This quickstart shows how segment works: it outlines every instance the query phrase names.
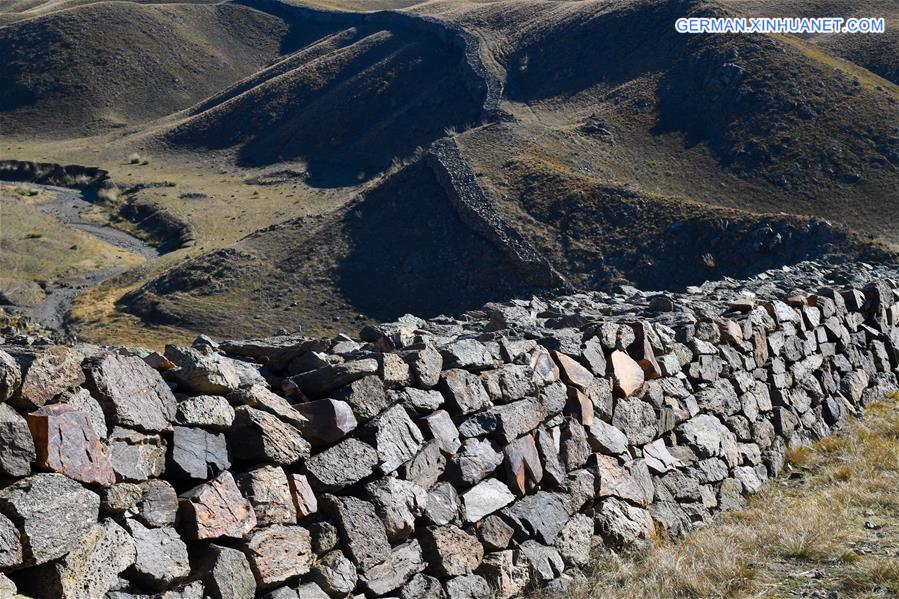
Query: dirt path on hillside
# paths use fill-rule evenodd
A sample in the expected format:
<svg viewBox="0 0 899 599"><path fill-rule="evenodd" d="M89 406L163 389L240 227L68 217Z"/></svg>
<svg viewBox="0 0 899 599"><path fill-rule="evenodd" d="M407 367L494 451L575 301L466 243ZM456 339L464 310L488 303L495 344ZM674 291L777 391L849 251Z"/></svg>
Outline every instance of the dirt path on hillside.
<svg viewBox="0 0 899 599"><path fill-rule="evenodd" d="M80 230L102 241L119 248L141 255L148 261L155 259L160 255L158 250L144 241L126 232L108 225L98 224L85 219L83 215L92 205L80 190L29 183L29 187L51 193L51 199L33 205L39 209L54 216L66 225ZM131 266L118 267L82 272L54 281L44 289L46 295L42 302L33 308L25 309L29 316L44 327L55 330L65 330L68 316L77 295L97 285L128 270Z"/></svg>

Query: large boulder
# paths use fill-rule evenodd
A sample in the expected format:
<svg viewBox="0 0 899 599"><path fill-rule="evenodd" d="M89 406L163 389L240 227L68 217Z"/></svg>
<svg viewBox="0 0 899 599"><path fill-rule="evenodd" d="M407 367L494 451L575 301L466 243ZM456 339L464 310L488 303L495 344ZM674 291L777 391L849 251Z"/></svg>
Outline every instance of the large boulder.
<svg viewBox="0 0 899 599"><path fill-rule="evenodd" d="M22 541L24 562L29 565L41 564L61 557L77 547L88 534L98 518L100 499L98 495L84 488L78 483L62 475L46 473L33 475L15 482L0 491L0 511L16 525Z"/></svg>
<svg viewBox="0 0 899 599"><path fill-rule="evenodd" d="M87 414L67 404L46 405L27 415L27 420L35 445L37 456L36 463L38 467L62 474L83 483L109 486L115 483L116 479L115 473L91 424Z"/></svg>
<svg viewBox="0 0 899 599"><path fill-rule="evenodd" d="M157 432L169 430L171 421L175 417L177 403L173 394L159 373L138 357L110 353L87 360L85 367L88 388L100 403L108 420L112 424L148 432Z"/></svg>
<svg viewBox="0 0 899 599"><path fill-rule="evenodd" d="M200 485L183 494L180 498L180 508L185 530L188 538L200 540L223 537L244 538L257 524L256 516L251 504L242 496L230 472L226 471L211 481Z"/></svg>
<svg viewBox="0 0 899 599"><path fill-rule="evenodd" d="M228 434L228 440L235 458L248 461L267 462L283 465L290 465L310 456L310 443L304 438L299 430L266 412L245 406L240 406L235 411L234 423Z"/></svg>
<svg viewBox="0 0 899 599"><path fill-rule="evenodd" d="M36 454L33 439L27 422L8 404L0 403L0 474L15 477L27 476L31 471L31 464L36 460Z"/></svg>

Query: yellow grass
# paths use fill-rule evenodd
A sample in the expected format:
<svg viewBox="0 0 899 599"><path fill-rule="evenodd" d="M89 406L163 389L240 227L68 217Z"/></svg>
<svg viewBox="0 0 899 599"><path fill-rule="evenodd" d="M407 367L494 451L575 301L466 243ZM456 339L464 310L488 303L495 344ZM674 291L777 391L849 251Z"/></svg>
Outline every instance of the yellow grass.
<svg viewBox="0 0 899 599"><path fill-rule="evenodd" d="M822 596L834 591L840 597L899 597L899 426L899 396L894 396L870 408L863 420L853 422L844 433L823 440L809 448L789 452L793 470L800 475L798 479L773 481L749 502L747 511L723 515L721 522L696 531L677 542L659 540L650 547L618 555L609 552L596 558L590 579L570 594L572 599L680 598Z"/></svg>

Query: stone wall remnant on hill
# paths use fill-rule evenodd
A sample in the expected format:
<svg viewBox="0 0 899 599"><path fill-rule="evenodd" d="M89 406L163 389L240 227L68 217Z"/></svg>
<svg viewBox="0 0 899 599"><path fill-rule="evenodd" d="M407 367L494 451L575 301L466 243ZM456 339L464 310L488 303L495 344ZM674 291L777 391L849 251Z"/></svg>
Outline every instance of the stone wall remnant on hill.
<svg viewBox="0 0 899 599"><path fill-rule="evenodd" d="M202 335L189 347L168 346L163 354L141 349L51 345L32 335L4 341L0 355L0 469L6 482L0 493L0 588L41 597L105 597L123 599L164 592L166 597L291 597L510 598L542 585L562 592L588 568L591 549L600 546L616 549L663 535L678 535L736 508L784 468L786 450L826 436L870 403L896 390L899 367L899 272L894 267L806 262L739 281L726 279L665 296L632 289L488 304L459 318L406 316L393 323L364 327L358 337L310 338L290 334L218 343Z"/></svg>
<svg viewBox="0 0 899 599"><path fill-rule="evenodd" d="M462 66L466 84L470 93L481 100L481 121L486 122L509 120L513 117L500 106L504 86L503 79L496 71L496 67L485 61L483 54L489 52L479 37L460 26L431 16L395 10L384 10L369 12L352 12L299 6L278 0L237 0L244 5L284 17L295 17L321 23L333 23L352 27L364 22L391 28L404 28L422 32L435 36L444 43L461 49L464 57Z"/></svg>

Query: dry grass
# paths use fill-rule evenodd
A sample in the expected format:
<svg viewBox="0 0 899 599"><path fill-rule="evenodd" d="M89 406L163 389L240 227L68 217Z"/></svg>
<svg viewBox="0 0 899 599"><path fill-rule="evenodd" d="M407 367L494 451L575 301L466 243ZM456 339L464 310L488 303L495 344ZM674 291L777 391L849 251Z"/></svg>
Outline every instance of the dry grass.
<svg viewBox="0 0 899 599"><path fill-rule="evenodd" d="M790 452L794 477L769 484L751 500L747 511L727 514L718 523L698 530L675 542L660 539L647 549L617 555L610 553L597 557L591 579L570 595L574 599L676 598L822 596L835 592L840 597L896 597L899 593L899 407L899 394L887 400L870 407L865 418L852 423L843 434L825 439L810 448Z"/></svg>

